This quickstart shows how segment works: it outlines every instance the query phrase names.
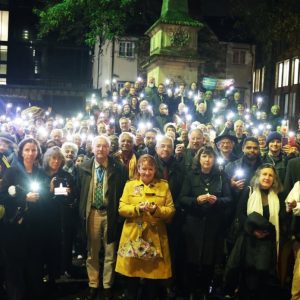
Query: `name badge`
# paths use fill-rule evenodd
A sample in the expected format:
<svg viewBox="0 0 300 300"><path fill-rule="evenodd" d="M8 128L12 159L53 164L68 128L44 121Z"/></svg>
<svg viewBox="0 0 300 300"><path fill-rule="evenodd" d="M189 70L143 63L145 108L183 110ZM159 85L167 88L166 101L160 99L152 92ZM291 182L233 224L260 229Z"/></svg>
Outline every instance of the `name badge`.
<svg viewBox="0 0 300 300"><path fill-rule="evenodd" d="M139 194L140 196L143 190L143 186L135 186L134 189L134 195L138 196Z"/></svg>

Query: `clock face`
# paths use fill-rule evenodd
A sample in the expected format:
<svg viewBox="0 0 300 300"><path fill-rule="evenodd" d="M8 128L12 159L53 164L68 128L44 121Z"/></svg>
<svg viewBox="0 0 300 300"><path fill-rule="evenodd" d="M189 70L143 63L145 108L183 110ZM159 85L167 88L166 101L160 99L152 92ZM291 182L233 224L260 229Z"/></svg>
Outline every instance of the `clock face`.
<svg viewBox="0 0 300 300"><path fill-rule="evenodd" d="M185 31L180 28L175 31L170 33L170 36L171 46L178 47L182 47L187 46L190 40L190 35L189 33Z"/></svg>

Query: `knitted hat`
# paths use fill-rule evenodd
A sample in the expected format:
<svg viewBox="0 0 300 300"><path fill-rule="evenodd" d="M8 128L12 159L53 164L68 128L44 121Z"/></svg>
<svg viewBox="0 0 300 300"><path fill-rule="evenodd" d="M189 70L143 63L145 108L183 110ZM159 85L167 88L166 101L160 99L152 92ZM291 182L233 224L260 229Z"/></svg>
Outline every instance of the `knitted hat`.
<svg viewBox="0 0 300 300"><path fill-rule="evenodd" d="M271 142L271 141L276 139L281 141L282 139L282 135L280 133L273 131L272 133L271 131L267 137L266 141L267 145Z"/></svg>
<svg viewBox="0 0 300 300"><path fill-rule="evenodd" d="M7 133L3 132L1 132L0 135L0 140L2 140L6 142L11 144L15 144L16 142L14 138L14 137Z"/></svg>

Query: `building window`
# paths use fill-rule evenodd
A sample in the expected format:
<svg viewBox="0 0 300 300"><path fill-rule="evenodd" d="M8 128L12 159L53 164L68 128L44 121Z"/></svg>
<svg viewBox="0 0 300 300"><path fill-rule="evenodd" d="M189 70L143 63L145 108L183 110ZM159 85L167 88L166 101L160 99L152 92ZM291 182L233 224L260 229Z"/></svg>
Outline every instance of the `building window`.
<svg viewBox="0 0 300 300"><path fill-rule="evenodd" d="M285 94L284 95L284 115L285 117L288 116L289 102L289 94L287 93Z"/></svg>
<svg viewBox="0 0 300 300"><path fill-rule="evenodd" d="M260 88L261 74L261 70L259 69L258 68L255 72L255 84L254 91L256 92L260 92Z"/></svg>
<svg viewBox="0 0 300 300"><path fill-rule="evenodd" d="M296 93L291 93L290 96L289 110L288 114L289 118L293 118L295 116L296 102Z"/></svg>
<svg viewBox="0 0 300 300"><path fill-rule="evenodd" d="M274 98L274 104L280 106L280 95L275 95Z"/></svg>
<svg viewBox="0 0 300 300"><path fill-rule="evenodd" d="M24 40L28 40L29 38L29 31L25 29L25 30L22 31L22 37Z"/></svg>
<svg viewBox="0 0 300 300"><path fill-rule="evenodd" d="M292 61L292 68L291 81L292 85L298 84L299 82L299 58L294 58Z"/></svg>
<svg viewBox="0 0 300 300"><path fill-rule="evenodd" d="M244 65L246 62L246 52L245 50L237 49L233 49L233 53L232 62L234 64Z"/></svg>
<svg viewBox="0 0 300 300"><path fill-rule="evenodd" d="M283 63L281 62L282 63L278 63L276 67L276 82L275 87L281 88L282 87L282 83L283 67Z"/></svg>
<svg viewBox="0 0 300 300"><path fill-rule="evenodd" d="M261 70L261 91L264 91L264 87L265 77L265 68L264 66Z"/></svg>
<svg viewBox="0 0 300 300"><path fill-rule="evenodd" d="M7 65L5 64L0 64L0 75L6 75L7 73Z"/></svg>
<svg viewBox="0 0 300 300"><path fill-rule="evenodd" d="M37 64L37 62L34 67L34 74L38 74L39 72L39 68Z"/></svg>
<svg viewBox="0 0 300 300"><path fill-rule="evenodd" d="M124 57L133 58L134 56L134 42L120 42L119 45L119 55L120 57Z"/></svg>
<svg viewBox="0 0 300 300"><path fill-rule="evenodd" d="M284 62L283 69L283 84L282 84L284 87L289 85L289 76L290 66L290 62L289 60L285 60Z"/></svg>
<svg viewBox="0 0 300 300"><path fill-rule="evenodd" d="M0 45L0 61L7 61L7 51L8 47L4 45Z"/></svg>
<svg viewBox="0 0 300 300"><path fill-rule="evenodd" d="M9 16L9 12L7 11L0 11L0 41L8 41L8 32Z"/></svg>
<svg viewBox="0 0 300 300"><path fill-rule="evenodd" d="M0 85L6 85L7 81L6 82L6 78L0 78Z"/></svg>

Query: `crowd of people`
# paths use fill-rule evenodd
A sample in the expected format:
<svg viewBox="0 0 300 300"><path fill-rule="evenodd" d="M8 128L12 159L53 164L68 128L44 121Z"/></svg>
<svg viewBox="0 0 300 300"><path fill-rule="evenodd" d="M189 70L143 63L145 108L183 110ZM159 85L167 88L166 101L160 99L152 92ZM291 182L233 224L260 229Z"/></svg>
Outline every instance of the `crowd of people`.
<svg viewBox="0 0 300 300"><path fill-rule="evenodd" d="M121 90L107 91L107 97L98 103L93 98L87 106L85 112L71 118L34 108L8 116L1 117L0 148L0 177L1 283L9 300L28 300L43 299L43 279L53 287L60 276L73 277L72 257L79 254L85 258L89 289L87 299L97 299L101 290L105 300L113 299L113 292L116 275L122 286L121 299L204 299L208 297L235 298L243 300L274 299L284 291L289 291L292 300L300 299L300 241L299 220L300 212L299 132L289 132L289 123L280 116L280 107L273 105L270 114L265 113L262 100L248 110L239 92L229 87L223 96L213 91L200 91L194 82L187 89L184 83L176 86L174 82L160 83L156 88L154 78L150 78L145 87L140 79L135 84L125 83Z"/></svg>

